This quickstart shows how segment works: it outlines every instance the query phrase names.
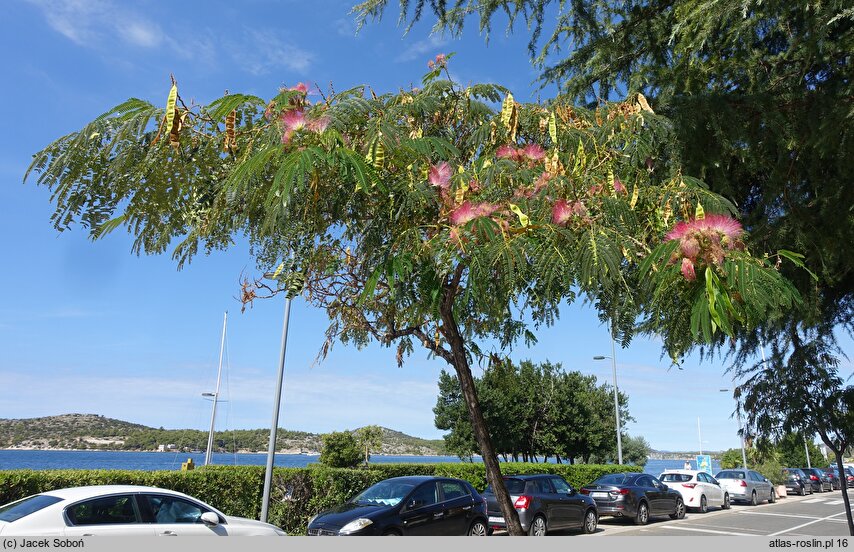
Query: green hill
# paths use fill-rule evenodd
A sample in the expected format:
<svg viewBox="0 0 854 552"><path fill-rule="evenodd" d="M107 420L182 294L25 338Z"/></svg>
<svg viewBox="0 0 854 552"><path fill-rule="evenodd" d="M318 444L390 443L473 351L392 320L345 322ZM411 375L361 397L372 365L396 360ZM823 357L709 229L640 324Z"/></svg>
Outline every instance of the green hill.
<svg viewBox="0 0 854 552"><path fill-rule="evenodd" d="M92 414L67 414L58 416L24 419L0 419L0 448L119 450L152 451L162 448L169 450L203 450L207 447L208 433L200 430L188 429L169 430L154 428ZM445 454L442 440L427 440L411 436L391 429L383 428L382 454L407 455L428 455ZM215 433L214 440L216 452L266 452L268 445L269 429L219 431ZM321 446L321 436L317 434L280 429L277 434L277 451L288 453L319 453Z"/></svg>

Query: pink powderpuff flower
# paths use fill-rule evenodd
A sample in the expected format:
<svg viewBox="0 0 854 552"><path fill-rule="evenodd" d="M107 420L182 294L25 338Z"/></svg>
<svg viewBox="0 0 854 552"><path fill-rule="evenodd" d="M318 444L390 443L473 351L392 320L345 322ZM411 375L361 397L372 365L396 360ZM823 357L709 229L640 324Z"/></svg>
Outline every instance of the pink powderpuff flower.
<svg viewBox="0 0 854 552"><path fill-rule="evenodd" d="M473 204L469 201L465 201L456 209L450 214L450 223L455 226L460 226L465 224L476 218L483 216L489 216L498 209L497 205L486 202Z"/></svg>
<svg viewBox="0 0 854 552"><path fill-rule="evenodd" d="M687 258L683 258L681 266L681 272L684 278L689 281L696 281L696 276L693 262Z"/></svg>
<svg viewBox="0 0 854 552"><path fill-rule="evenodd" d="M444 66L446 63L446 55L442 53L439 53L435 58L435 64L439 66Z"/></svg>
<svg viewBox="0 0 854 552"><path fill-rule="evenodd" d="M687 258L692 260L696 259L700 249L699 241L694 237L689 237L686 239L682 239L680 243L680 249L683 255Z"/></svg>
<svg viewBox="0 0 854 552"><path fill-rule="evenodd" d="M308 85L306 83L300 82L294 86L289 88L288 90L291 91L296 91L304 93L302 94L307 94L309 89Z"/></svg>
<svg viewBox="0 0 854 552"><path fill-rule="evenodd" d="M428 68L432 70L433 69L435 64L433 60L428 60L427 64Z"/></svg>
<svg viewBox="0 0 854 552"><path fill-rule="evenodd" d="M437 186L443 189L448 189L450 185L451 171L450 165L446 162L442 162L441 164L431 166L429 172L428 179L431 185Z"/></svg>
<svg viewBox="0 0 854 552"><path fill-rule="evenodd" d="M321 133L326 130L330 122L330 118L327 116L323 116L312 120L307 123L307 128L313 132L317 133Z"/></svg>
<svg viewBox="0 0 854 552"><path fill-rule="evenodd" d="M517 149L509 145L505 145L498 148L495 155L499 158L515 159L518 157L518 153Z"/></svg>
<svg viewBox="0 0 854 552"><path fill-rule="evenodd" d="M521 151L521 155L533 161L537 161L542 160L545 156L545 151L540 145L536 144L529 144Z"/></svg>
<svg viewBox="0 0 854 552"><path fill-rule="evenodd" d="M282 144L287 144L293 135L293 133L305 127L306 125L305 115L303 111L298 109L284 112L281 116L282 123L284 124L285 130L282 139Z"/></svg>
<svg viewBox="0 0 854 552"><path fill-rule="evenodd" d="M565 199L559 199L554 205L552 211L552 223L560 225L565 224L571 217L573 213L572 209Z"/></svg>
<svg viewBox="0 0 854 552"><path fill-rule="evenodd" d="M452 225L457 226L463 225L479 216L469 201L466 201L462 204L450 214L450 221Z"/></svg>
<svg viewBox="0 0 854 552"><path fill-rule="evenodd" d="M581 217L587 216L587 210L585 205L580 201L576 201L571 204L572 214Z"/></svg>
<svg viewBox="0 0 854 552"><path fill-rule="evenodd" d="M726 215L712 214L702 219L695 219L690 221L677 223L675 227L666 235L666 240L681 239L694 234L698 233L706 236L710 239L716 239L720 240L721 235L727 239L727 245L730 249L734 247L736 242L741 236L743 229L740 223L733 218Z"/></svg>
<svg viewBox="0 0 854 552"><path fill-rule="evenodd" d="M627 193L626 187L623 184L618 178L615 178L613 182L613 186L616 193Z"/></svg>

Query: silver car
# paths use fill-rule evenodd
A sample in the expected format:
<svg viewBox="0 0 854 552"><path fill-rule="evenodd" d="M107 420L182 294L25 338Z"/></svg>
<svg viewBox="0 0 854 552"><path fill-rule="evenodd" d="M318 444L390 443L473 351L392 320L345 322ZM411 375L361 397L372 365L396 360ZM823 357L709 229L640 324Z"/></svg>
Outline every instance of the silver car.
<svg viewBox="0 0 854 552"><path fill-rule="evenodd" d="M753 505L766 500L770 503L775 503L776 497L774 487L767 478L755 471L742 469L730 469L719 472L715 477L729 495L732 501L746 502Z"/></svg>

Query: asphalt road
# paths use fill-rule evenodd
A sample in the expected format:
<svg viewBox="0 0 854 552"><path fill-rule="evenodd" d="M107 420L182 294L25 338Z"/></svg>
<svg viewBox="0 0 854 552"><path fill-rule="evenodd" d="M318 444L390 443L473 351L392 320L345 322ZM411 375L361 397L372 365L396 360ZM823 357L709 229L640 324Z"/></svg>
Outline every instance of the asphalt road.
<svg viewBox="0 0 854 552"><path fill-rule="evenodd" d="M734 504L730 510L711 509L706 515L689 511L683 520L671 520L667 517L653 518L647 526L635 526L631 520L605 517L600 519L599 529L589 537L614 536L781 536L790 537L813 536L849 536L841 490L804 496L789 496L780 499L774 504L763 503L757 506ZM849 499L854 499L854 490L849 489Z"/></svg>

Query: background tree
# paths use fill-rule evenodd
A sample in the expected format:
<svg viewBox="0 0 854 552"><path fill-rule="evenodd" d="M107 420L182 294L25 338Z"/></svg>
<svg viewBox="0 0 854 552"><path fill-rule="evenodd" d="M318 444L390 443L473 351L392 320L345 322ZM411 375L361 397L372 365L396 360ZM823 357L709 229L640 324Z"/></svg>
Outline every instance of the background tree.
<svg viewBox="0 0 854 552"><path fill-rule="evenodd" d="M360 447L364 450L364 462L367 467L370 457L370 450L380 450L382 446L383 431L381 427L374 425L369 425L356 430L356 437Z"/></svg>
<svg viewBox="0 0 854 552"><path fill-rule="evenodd" d="M622 443L623 457L626 463L633 464L643 467L646 463L651 450L650 446L646 439L642 436L636 436L626 435L622 437Z"/></svg>
<svg viewBox="0 0 854 552"><path fill-rule="evenodd" d="M838 362L821 336L814 340L791 347L792 353L787 359L780 350L775 350L769 362L761 363L738 370L737 376L745 378L745 383L735 389L740 408L746 412L747 424L753 428L756 434L771 438L783 439L794 432L809 435L817 434L825 445L834 453L837 467L843 473L843 453L854 441L854 386L846 386L838 373ZM854 528L847 489L843 485L842 492L850 533L854 536ZM796 376L805 373L814 374L809 380L803 380Z"/></svg>
<svg viewBox="0 0 854 552"><path fill-rule="evenodd" d="M548 362L537 364L527 360L516 365L508 360L500 361L493 359L481 378L474 379L485 421L497 453L506 460L536 462L553 457L558 461L608 462L616 458L616 438L612 389L607 385L598 385L595 377L561 370L561 365ZM434 410L437 428L450 431L444 436L447 450L452 450L462 458L469 457L477 451L476 443L471 439L471 424L455 377L443 372L440 378L440 393ZM621 424L633 421L629 414L627 397L620 392ZM649 444L633 442L629 446L635 445L639 465L645 464Z"/></svg>
<svg viewBox="0 0 854 552"><path fill-rule="evenodd" d="M483 418L470 367L485 340L505 350L521 339L536 340L529 328L553 322L561 306L581 295L597 306L602 318L645 316L648 330L659 329L666 349L674 358L723 332L791 307L798 298L773 266L783 257L755 258L743 246L741 226L729 216L732 205L682 173L673 155L669 123L646 109L643 99L584 111L562 97L543 105L520 105L502 87L491 85L458 86L441 78L448 59L438 55L421 88L377 96L362 87L334 94L310 106L305 84L283 91L269 102L255 96L230 94L205 106L184 103L173 83L164 111L142 100L131 99L37 153L30 168L53 193L55 227L84 224L95 239L123 225L135 236L134 251L159 254L178 242L173 253L180 267L200 251L229 247L236 235L248 238L260 271L274 270L281 282L274 291L261 282L246 282L242 293L245 304L268 291L302 292L308 302L325 310L331 320L321 357L336 340L362 347L373 339L386 346L396 345L400 363L419 344L454 368L471 418L474 437L511 534L522 534ZM492 108L503 99L501 112Z"/></svg>
<svg viewBox="0 0 854 552"><path fill-rule="evenodd" d="M354 435L348 431L343 432L334 432L322 435L322 441L323 445L319 459L321 463L331 467L342 468L352 468L357 466L360 462L362 458L362 448Z"/></svg>
<svg viewBox="0 0 854 552"><path fill-rule="evenodd" d="M742 455L740 449L735 449L731 448L723 452L720 459L720 465L722 469L729 469L743 466L743 461Z"/></svg>
<svg viewBox="0 0 854 552"><path fill-rule="evenodd" d="M776 448L779 460L784 466L789 467L801 468L808 466L805 446L805 440L803 434L799 433L788 433L780 438L776 443ZM810 465L818 467L824 467L827 461L821 450L812 441L812 439L807 439L806 442L809 452Z"/></svg>

